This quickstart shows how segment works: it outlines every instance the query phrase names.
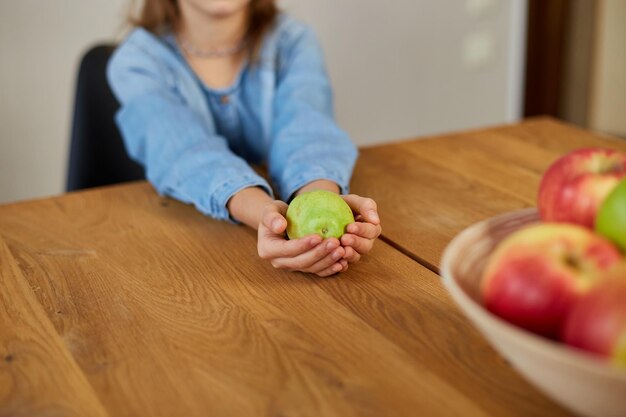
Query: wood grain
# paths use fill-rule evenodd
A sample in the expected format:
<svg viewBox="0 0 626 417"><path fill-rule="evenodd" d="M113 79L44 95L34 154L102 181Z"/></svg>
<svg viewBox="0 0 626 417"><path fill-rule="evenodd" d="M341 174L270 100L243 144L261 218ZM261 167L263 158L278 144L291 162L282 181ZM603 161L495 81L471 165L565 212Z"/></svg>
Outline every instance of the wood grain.
<svg viewBox="0 0 626 417"><path fill-rule="evenodd" d="M355 193L372 197L377 201L381 214L384 237L399 249L436 272L443 249L456 234L473 223L498 214L535 205L541 175L550 164L563 154L576 148L600 146L626 150L626 141L594 134L547 118L538 118L519 124L433 137L364 149L356 166L352 189Z"/></svg>
<svg viewBox="0 0 626 417"><path fill-rule="evenodd" d="M12 257L4 241L0 237L0 416L12 417L25 416L103 416L107 415L88 382L71 356L48 319Z"/></svg>
<svg viewBox="0 0 626 417"><path fill-rule="evenodd" d="M338 278L324 279L276 271L257 258L254 233L245 228L209 220L188 206L158 197L145 182L79 193L33 202L0 207L0 227L29 284L38 288L37 297L57 331L111 416L386 416L409 415L448 416L559 416L568 414L529 386L490 348L453 306L436 276L381 241L364 261Z"/></svg>

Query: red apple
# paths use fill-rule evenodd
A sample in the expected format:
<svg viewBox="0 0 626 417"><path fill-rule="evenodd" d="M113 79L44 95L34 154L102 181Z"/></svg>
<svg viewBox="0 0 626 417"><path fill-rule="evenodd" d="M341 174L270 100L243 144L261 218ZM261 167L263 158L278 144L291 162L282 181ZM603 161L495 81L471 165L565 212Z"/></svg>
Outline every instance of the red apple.
<svg viewBox="0 0 626 417"><path fill-rule="evenodd" d="M488 310L514 324L539 334L552 338L557 338L564 318L576 300L584 293L612 267L621 260L620 252L613 244L583 227L571 224L559 223L545 223L528 226L515 232L502 241L490 257L484 271L481 289L483 302Z"/></svg>
<svg viewBox="0 0 626 417"><path fill-rule="evenodd" d="M557 222L570 222L593 228L597 212L604 199L613 189L622 177L626 177L626 153L615 150L599 148L578 149L565 155L552 164L543 175L538 196L538 206L542 220Z"/></svg>
<svg viewBox="0 0 626 417"><path fill-rule="evenodd" d="M622 267L611 273L609 277L596 285L576 302L564 323L562 338L565 343L607 358L622 366L626 366L626 267Z"/></svg>

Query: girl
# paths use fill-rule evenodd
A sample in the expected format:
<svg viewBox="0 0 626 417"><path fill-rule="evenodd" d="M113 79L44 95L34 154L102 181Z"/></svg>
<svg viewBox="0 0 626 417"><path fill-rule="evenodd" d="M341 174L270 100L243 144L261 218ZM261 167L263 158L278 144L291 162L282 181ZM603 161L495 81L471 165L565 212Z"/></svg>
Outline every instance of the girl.
<svg viewBox="0 0 626 417"><path fill-rule="evenodd" d="M130 156L145 167L147 178L160 193L194 205L200 211L215 218L243 223L258 230L258 253L275 267L325 276L344 271L370 249L381 231L375 201L354 195L342 196L357 214L357 222L349 225L341 241L314 236L293 240L285 239L287 203L274 199L273 190L264 178L256 173L251 164L267 163L272 181L283 200L288 201L300 193L316 189L346 193L357 153L346 134L338 128L333 119L331 91L318 42L310 29L278 12L274 0L145 0L135 28L110 59L107 73L110 85L122 106L116 118Z"/></svg>

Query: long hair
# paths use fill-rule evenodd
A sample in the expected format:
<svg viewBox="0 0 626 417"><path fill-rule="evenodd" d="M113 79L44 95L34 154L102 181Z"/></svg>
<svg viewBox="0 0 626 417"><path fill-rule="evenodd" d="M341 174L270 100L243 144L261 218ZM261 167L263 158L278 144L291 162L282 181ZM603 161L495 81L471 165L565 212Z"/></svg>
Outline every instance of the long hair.
<svg viewBox="0 0 626 417"><path fill-rule="evenodd" d="M143 0L143 4L137 16L131 16L129 20L132 25L141 27L153 33L157 34L166 28L170 27L174 27L180 16L177 0ZM266 33L274 23L279 11L277 6L275 0L251 0L248 9L249 14L247 31L246 36L249 43L249 52L252 59L257 60L265 32Z"/></svg>

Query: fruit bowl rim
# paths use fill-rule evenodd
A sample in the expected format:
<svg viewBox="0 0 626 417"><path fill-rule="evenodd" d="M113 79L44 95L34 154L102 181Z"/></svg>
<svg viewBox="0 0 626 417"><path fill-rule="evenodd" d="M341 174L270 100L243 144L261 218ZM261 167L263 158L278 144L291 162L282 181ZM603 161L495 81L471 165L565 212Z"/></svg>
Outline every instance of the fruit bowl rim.
<svg viewBox="0 0 626 417"><path fill-rule="evenodd" d="M495 220L513 217L527 216L537 213L537 209L533 207L504 213L484 219L467 227L455 236L448 244L444 250L441 260L441 277L444 284L459 308L472 324L483 334L481 327L475 321L464 309L470 309L477 316L488 323L508 340L512 340L519 345L523 345L524 349L531 350L538 354L546 356L553 360L563 363L571 364L594 373L606 375L626 381L626 369L621 369L604 360L582 350L569 346L564 343L551 340L514 325L497 316L489 311L473 298L457 283L451 271L451 267L454 254L458 252L457 248L465 243L469 236L473 236L477 231L493 229L487 225ZM499 348L489 341L491 346L501 354Z"/></svg>

